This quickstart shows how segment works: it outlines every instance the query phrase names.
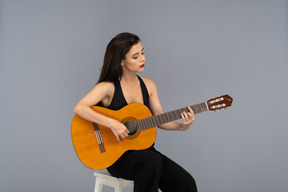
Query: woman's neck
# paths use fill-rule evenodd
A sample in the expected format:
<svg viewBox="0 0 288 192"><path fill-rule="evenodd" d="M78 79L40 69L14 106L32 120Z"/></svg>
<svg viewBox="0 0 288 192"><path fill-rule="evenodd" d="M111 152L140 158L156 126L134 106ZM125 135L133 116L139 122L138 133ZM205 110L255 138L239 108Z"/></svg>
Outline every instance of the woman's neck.
<svg viewBox="0 0 288 192"><path fill-rule="evenodd" d="M123 74L121 79L121 83L124 84L129 84L127 85L132 84L139 82L138 81L138 79L136 73L131 74L133 73L127 74L128 73L124 74Z"/></svg>

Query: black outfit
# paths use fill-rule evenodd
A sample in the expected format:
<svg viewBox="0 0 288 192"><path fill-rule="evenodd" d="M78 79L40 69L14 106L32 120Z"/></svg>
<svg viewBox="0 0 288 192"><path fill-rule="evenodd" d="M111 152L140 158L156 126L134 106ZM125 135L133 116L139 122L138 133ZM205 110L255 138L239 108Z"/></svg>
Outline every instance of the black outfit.
<svg viewBox="0 0 288 192"><path fill-rule="evenodd" d="M197 192L196 184L192 176L185 170L177 164L164 155L159 152L155 149L154 144L148 149L144 150L128 151L123 154L113 165L107 168L110 174L116 177L124 178L125 179L134 180L134 192L158 192L158 187L164 192ZM115 89L113 98L108 108L113 110L117 110L123 108L127 104L122 91L120 83L115 83ZM150 109L149 102L149 95L146 87L142 79L138 76L140 82L144 103Z"/></svg>

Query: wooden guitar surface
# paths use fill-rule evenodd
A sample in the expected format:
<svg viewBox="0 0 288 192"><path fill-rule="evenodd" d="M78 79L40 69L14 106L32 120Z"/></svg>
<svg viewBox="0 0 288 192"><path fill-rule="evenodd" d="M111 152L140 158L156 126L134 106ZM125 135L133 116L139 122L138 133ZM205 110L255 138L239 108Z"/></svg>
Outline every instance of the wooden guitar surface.
<svg viewBox="0 0 288 192"><path fill-rule="evenodd" d="M124 139L119 143L110 128L86 120L76 115L73 117L71 128L72 141L77 154L82 163L89 168L94 169L104 169L110 166L120 158L122 154L129 150L140 150L149 148L154 142L156 138L156 126L162 124L179 119L181 119L181 113L184 111L188 112L187 106L176 110L153 116L148 108L144 105L140 103L132 103L116 111L101 107L95 106L92 107L93 110L101 114L109 117L118 120L126 126L129 131L129 136ZM195 114L203 112L208 110L213 111L217 111L231 106L233 99L228 95L224 95L215 97L205 102L190 106Z"/></svg>
<svg viewBox="0 0 288 192"><path fill-rule="evenodd" d="M146 149L150 147L154 142L156 138L156 127L140 131L128 136L127 138L121 140L121 144L117 141L112 131L108 128L99 124L98 125L101 135L103 142L99 144L100 138L97 139L97 135L94 128L93 123L82 118L77 115L75 115L72 121L71 132L74 148L79 158L84 165L92 169L103 169L108 167L114 163L117 159L121 157L123 153L129 150L137 150ZM126 106L119 110L115 111L106 108L94 106L91 108L95 111L104 115L118 120L124 124L129 121L134 121L148 117L152 116L151 112L145 105L138 103L133 103ZM101 146L105 147L105 151L101 151Z"/></svg>

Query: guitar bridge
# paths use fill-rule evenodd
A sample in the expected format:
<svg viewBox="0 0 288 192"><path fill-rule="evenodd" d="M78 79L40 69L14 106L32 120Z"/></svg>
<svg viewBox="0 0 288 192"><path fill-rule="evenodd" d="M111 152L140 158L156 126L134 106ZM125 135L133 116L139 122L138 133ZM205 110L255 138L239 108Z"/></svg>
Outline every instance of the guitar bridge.
<svg viewBox="0 0 288 192"><path fill-rule="evenodd" d="M106 152L104 144L100 130L97 124L95 123L93 123L93 125L95 132L96 137L99 147L101 153L102 153Z"/></svg>

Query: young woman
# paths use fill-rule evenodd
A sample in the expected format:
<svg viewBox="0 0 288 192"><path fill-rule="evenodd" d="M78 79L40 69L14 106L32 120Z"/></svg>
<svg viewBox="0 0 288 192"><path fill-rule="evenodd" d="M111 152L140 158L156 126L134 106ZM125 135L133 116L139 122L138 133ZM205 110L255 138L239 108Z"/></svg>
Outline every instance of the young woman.
<svg viewBox="0 0 288 192"><path fill-rule="evenodd" d="M107 46L103 65L98 84L83 98L79 102L75 107L74 112L81 117L95 123L109 127L114 134L119 143L128 136L129 132L125 125L116 120L103 115L92 110L91 107L97 104L110 109L115 110L120 109L126 105L135 102L141 103L147 106L151 111L154 116L163 113L163 111L158 96L157 89L154 81L148 78L140 77L136 74L143 71L145 66L145 58L144 49L138 36L130 33L121 33L114 37ZM156 150L153 145L149 149L143 150L129 151L125 153L111 166L107 168L111 175L127 179L134 180L134 192L157 192L159 187L164 192L197 192L196 184L193 178L190 174L177 164ZM182 123L175 122L171 122L157 126L166 130L179 130L184 131L188 129L194 120L194 114L191 108L188 108L190 112L181 114L182 118Z"/></svg>

